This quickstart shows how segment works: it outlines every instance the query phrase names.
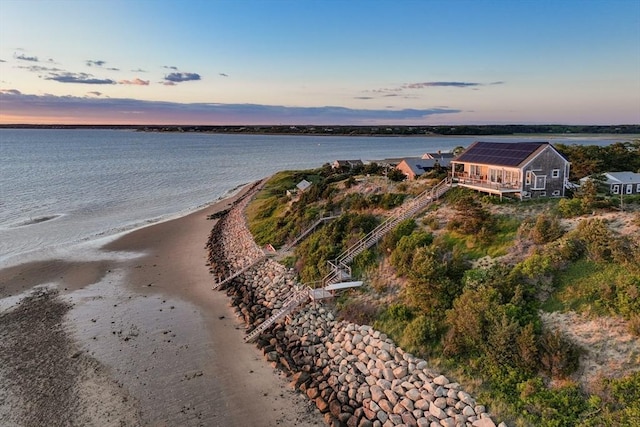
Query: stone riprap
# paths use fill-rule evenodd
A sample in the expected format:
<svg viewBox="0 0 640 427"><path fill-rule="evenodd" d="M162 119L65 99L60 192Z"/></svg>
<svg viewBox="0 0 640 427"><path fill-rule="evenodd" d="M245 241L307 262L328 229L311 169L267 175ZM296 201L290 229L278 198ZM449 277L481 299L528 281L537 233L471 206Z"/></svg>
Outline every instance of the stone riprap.
<svg viewBox="0 0 640 427"><path fill-rule="evenodd" d="M427 362L404 351L384 334L370 327L337 320L332 312L320 304L311 302L260 335L256 343L273 367L284 371L291 376L291 386L308 396L323 414L328 425L356 427L427 426L495 426L486 409L456 383L428 368ZM296 285L294 273L275 261L268 259L224 285L237 314L245 323L249 332L276 311ZM246 226L244 211L249 198L245 198L219 220L212 232L209 244L209 260L213 274L229 274L262 255L262 251L255 243Z"/></svg>

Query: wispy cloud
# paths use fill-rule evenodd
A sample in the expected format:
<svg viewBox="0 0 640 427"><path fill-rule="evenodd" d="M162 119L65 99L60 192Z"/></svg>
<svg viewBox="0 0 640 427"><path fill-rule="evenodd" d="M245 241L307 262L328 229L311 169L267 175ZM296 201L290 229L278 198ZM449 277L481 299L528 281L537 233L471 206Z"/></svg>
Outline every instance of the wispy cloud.
<svg viewBox="0 0 640 427"><path fill-rule="evenodd" d="M149 80L144 80L137 78L136 78L132 80L121 80L117 83L127 85L132 85L147 86L151 83L150 82Z"/></svg>
<svg viewBox="0 0 640 427"><path fill-rule="evenodd" d="M219 73L220 76L225 77L229 77L228 74L224 73Z"/></svg>
<svg viewBox="0 0 640 427"><path fill-rule="evenodd" d="M0 89L0 93L4 94L15 95L21 95L21 93L19 90L15 89Z"/></svg>
<svg viewBox="0 0 640 427"><path fill-rule="evenodd" d="M162 67L162 68L169 69L177 71L178 69L178 67L174 66L169 66L165 65L163 66Z"/></svg>
<svg viewBox="0 0 640 427"><path fill-rule="evenodd" d="M101 67L105 65L106 63L106 61L102 60L86 60L86 65L90 67L94 66L99 67Z"/></svg>
<svg viewBox="0 0 640 427"><path fill-rule="evenodd" d="M27 56L24 54L20 54L18 55L14 55L15 58L19 60L26 61L35 62L39 62L39 61L38 57L34 56Z"/></svg>
<svg viewBox="0 0 640 427"><path fill-rule="evenodd" d="M174 72L176 73L171 73L165 76L164 79L166 81L176 83L188 81L194 81L201 80L201 76L196 73L180 72Z"/></svg>
<svg viewBox="0 0 640 427"><path fill-rule="evenodd" d="M58 117L72 117L77 122L110 123L161 124L167 123L180 124L268 124L277 123L300 124L361 124L401 122L423 123L429 116L459 113L460 110L448 108L414 109L353 109L333 106L315 107L292 107L250 104L180 103L109 98L38 95L29 95L4 91L0 95L0 108L8 114L23 117L48 117L51 123Z"/></svg>
<svg viewBox="0 0 640 427"><path fill-rule="evenodd" d="M460 88L480 86L482 85L481 83L473 82L446 81L436 81L434 82L428 82L410 83L403 86L404 88L413 89L419 89L431 87L456 87Z"/></svg>
<svg viewBox="0 0 640 427"><path fill-rule="evenodd" d="M91 91L87 93L89 95L98 96L98 97L102 95L102 92L96 91Z"/></svg>
<svg viewBox="0 0 640 427"><path fill-rule="evenodd" d="M139 69L131 70L131 72L136 73L146 73L147 71L142 69L138 68Z"/></svg>
<svg viewBox="0 0 640 427"><path fill-rule="evenodd" d="M82 73L61 72L59 73L52 73L48 76L43 79L48 80L56 81L62 83L68 83L91 84L116 84L115 80L107 79L102 79L96 78L90 74Z"/></svg>
<svg viewBox="0 0 640 427"><path fill-rule="evenodd" d="M354 99L361 100L369 100L374 99L374 97L366 96L358 96L354 97Z"/></svg>
<svg viewBox="0 0 640 427"><path fill-rule="evenodd" d="M49 67L37 65L31 65L29 66L18 66L17 68L28 70L28 71L36 73L50 73L65 72L65 71L58 68L53 67Z"/></svg>
<svg viewBox="0 0 640 427"><path fill-rule="evenodd" d="M7 62L4 60L0 59L0 62Z"/></svg>

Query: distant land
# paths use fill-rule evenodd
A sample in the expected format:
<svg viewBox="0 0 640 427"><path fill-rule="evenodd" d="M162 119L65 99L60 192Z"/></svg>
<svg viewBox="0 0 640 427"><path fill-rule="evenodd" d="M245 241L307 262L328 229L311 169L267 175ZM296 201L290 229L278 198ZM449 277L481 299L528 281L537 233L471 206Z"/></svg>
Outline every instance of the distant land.
<svg viewBox="0 0 640 427"><path fill-rule="evenodd" d="M98 129L131 130L146 132L184 132L264 134L323 135L382 136L422 136L489 135L548 134L640 134L640 124L630 125L528 125L463 125L455 126L451 125L431 126L395 126L391 125L369 126L350 126L346 125L332 126L294 125L231 126L159 125L61 125L48 124L44 125L22 124L0 124L0 128L41 129Z"/></svg>

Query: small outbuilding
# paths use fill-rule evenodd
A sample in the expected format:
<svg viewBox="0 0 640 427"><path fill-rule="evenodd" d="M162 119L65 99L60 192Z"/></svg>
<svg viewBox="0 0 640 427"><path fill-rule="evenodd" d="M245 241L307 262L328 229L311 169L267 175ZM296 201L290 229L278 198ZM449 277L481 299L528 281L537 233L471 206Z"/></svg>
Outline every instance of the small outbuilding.
<svg viewBox="0 0 640 427"><path fill-rule="evenodd" d="M308 181L303 179L303 180L299 182L296 186L296 187L299 192L303 192L309 188L312 184L312 183Z"/></svg>

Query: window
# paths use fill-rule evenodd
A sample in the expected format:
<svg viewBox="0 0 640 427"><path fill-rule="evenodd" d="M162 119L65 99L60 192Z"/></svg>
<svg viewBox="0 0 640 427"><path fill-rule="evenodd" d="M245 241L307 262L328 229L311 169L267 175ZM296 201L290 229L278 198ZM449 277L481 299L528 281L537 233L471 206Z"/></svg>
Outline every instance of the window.
<svg viewBox="0 0 640 427"><path fill-rule="evenodd" d="M640 193L640 184L637 184L636 192L639 193Z"/></svg>
<svg viewBox="0 0 640 427"><path fill-rule="evenodd" d="M552 195L556 197L559 196L560 196L560 190L554 190L552 194Z"/></svg>
<svg viewBox="0 0 640 427"><path fill-rule="evenodd" d="M533 183L532 189L537 190L544 190L546 187L546 175L537 175L534 173L532 173Z"/></svg>
<svg viewBox="0 0 640 427"><path fill-rule="evenodd" d="M531 171L527 171L526 173L525 184L527 185L531 185L531 179L532 173Z"/></svg>
<svg viewBox="0 0 640 427"><path fill-rule="evenodd" d="M611 190L612 194L619 194L620 190L619 185L617 184L613 185L612 184Z"/></svg>
<svg viewBox="0 0 640 427"><path fill-rule="evenodd" d="M546 197L546 191L541 191L539 194L540 197Z"/></svg>
<svg viewBox="0 0 640 427"><path fill-rule="evenodd" d="M480 174L480 166L478 165L470 165L470 176L479 176Z"/></svg>
<svg viewBox="0 0 640 427"><path fill-rule="evenodd" d="M552 178L559 178L560 176L560 170L558 169L553 169L552 172Z"/></svg>
<svg viewBox="0 0 640 427"><path fill-rule="evenodd" d="M626 187L626 194L628 195L633 193L633 186L632 184L628 184Z"/></svg>

